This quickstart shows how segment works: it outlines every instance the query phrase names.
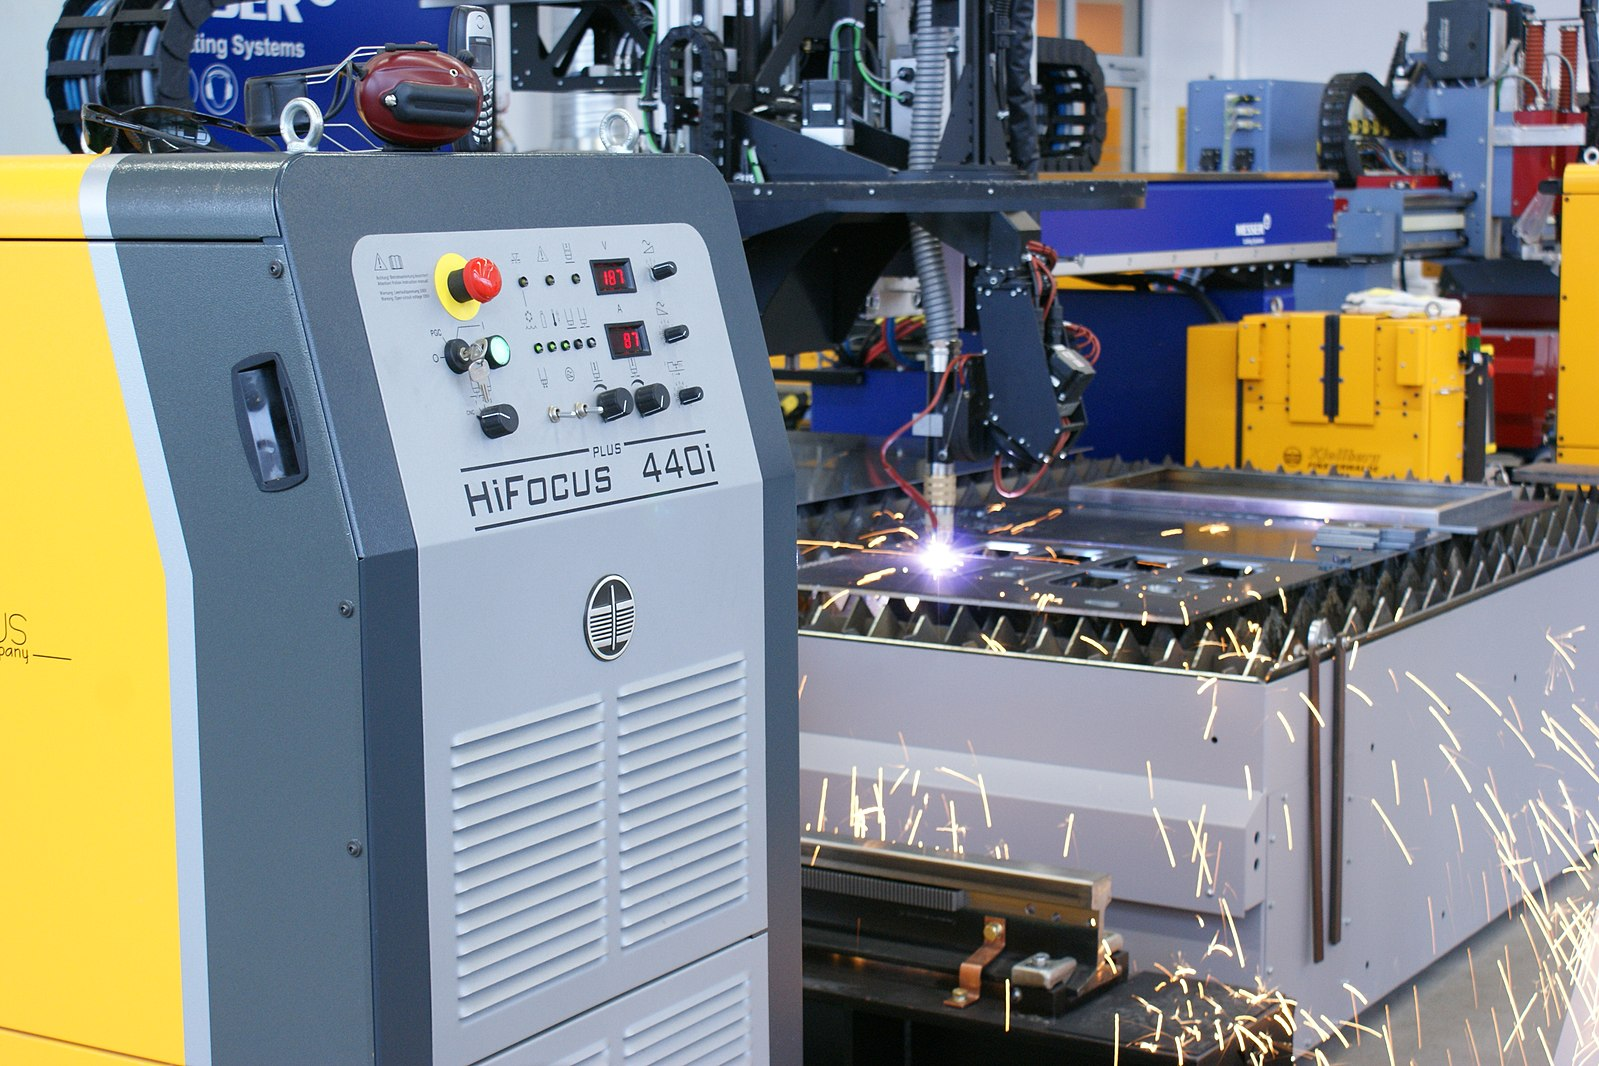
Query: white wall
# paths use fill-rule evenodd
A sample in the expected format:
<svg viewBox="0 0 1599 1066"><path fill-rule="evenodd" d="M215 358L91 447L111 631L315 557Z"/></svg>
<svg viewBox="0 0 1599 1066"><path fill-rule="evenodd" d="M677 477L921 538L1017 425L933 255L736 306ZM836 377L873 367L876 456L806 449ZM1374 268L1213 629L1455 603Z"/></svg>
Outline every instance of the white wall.
<svg viewBox="0 0 1599 1066"><path fill-rule="evenodd" d="M0 0L0 102L4 105L5 117L0 120L0 154L57 154L66 152L55 133L44 91L44 76L48 35L61 11L61 4L52 0Z"/></svg>
<svg viewBox="0 0 1599 1066"><path fill-rule="evenodd" d="M1137 161L1141 169L1155 171L1178 170L1178 110L1186 105L1187 86L1190 81L1227 76L1233 68L1230 0L1145 0L1144 49L1149 71L1149 88L1140 110L1139 119L1145 134L1139 141L1148 146L1148 154Z"/></svg>
<svg viewBox="0 0 1599 1066"><path fill-rule="evenodd" d="M1383 76L1400 30L1409 31L1412 50L1420 47L1426 24L1427 0L1152 0L1146 0L1146 48L1151 84L1142 118L1148 132L1149 155L1144 165L1152 171L1177 169L1177 110L1185 105L1188 81L1206 78L1263 78L1324 82L1336 73L1364 71ZM1571 18L1577 15L1578 0L1534 0L1537 15L1544 18Z"/></svg>

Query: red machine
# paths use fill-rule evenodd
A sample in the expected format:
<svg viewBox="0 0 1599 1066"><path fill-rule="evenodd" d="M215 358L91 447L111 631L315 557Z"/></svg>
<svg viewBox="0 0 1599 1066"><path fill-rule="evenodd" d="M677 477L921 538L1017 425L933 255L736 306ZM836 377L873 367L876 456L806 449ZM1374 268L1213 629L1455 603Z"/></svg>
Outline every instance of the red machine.
<svg viewBox="0 0 1599 1066"><path fill-rule="evenodd" d="M1482 336L1483 344L1493 346L1495 375L1495 427L1497 444L1501 449L1535 452L1545 445L1555 409L1559 367L1557 331L1553 329L1496 331L1486 327Z"/></svg>

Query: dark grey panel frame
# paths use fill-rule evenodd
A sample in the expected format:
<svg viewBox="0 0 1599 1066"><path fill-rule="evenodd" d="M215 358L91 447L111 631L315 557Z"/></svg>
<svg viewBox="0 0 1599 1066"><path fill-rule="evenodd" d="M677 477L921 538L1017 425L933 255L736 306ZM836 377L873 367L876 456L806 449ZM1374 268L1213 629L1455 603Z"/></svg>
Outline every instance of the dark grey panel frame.
<svg viewBox="0 0 1599 1066"><path fill-rule="evenodd" d="M268 243L164 242L119 244L120 262L193 574L212 1059L218 1062L371 1061L367 871L346 845L366 836L358 625L341 614L339 604L357 601L357 563L298 316L287 281L271 276L281 251ZM233 418L232 366L263 349L276 351L301 405L308 479L287 492L261 493L250 471ZM123 185L113 201L126 207L137 193ZM153 218L162 208L151 202L138 209Z"/></svg>

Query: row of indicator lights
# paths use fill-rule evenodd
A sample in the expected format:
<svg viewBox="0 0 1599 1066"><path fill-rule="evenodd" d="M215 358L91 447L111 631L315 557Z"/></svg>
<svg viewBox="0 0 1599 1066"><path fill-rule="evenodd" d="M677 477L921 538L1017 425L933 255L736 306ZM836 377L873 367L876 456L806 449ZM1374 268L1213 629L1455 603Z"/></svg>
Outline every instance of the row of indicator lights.
<svg viewBox="0 0 1599 1066"><path fill-rule="evenodd" d="M479 257L469 260L463 267L450 272L447 279L447 287L452 298L461 303L492 301L502 289L499 268L491 260ZM636 292L630 260L594 262L596 290L601 294ZM676 263L665 260L650 267L651 277L659 282L677 274ZM570 275L570 282L575 285L582 284L582 275L575 272ZM518 285L524 289L532 283L527 276L519 276ZM556 275L550 274L544 277L545 286L555 286Z"/></svg>
<svg viewBox="0 0 1599 1066"><path fill-rule="evenodd" d="M470 370L472 361L479 356L473 345L457 337L446 342L444 349L444 360L449 369L457 374L465 374ZM511 361L511 345L501 336L491 334L480 355L491 368L502 369ZM652 414L670 405L665 386L653 385L636 391L634 395L649 394L637 404L641 414ZM704 395L700 387L689 387L679 391L679 400L687 405L697 401Z"/></svg>
<svg viewBox="0 0 1599 1066"><path fill-rule="evenodd" d="M597 261L591 264L593 270L596 290L600 295L633 293L637 291L633 276L630 259L609 261ZM676 262L666 261L654 265L650 269L651 278L658 281L666 280L677 273ZM553 287L558 281L554 274L546 274L543 280L546 287ZM568 277L572 285L582 284L582 274L574 272ZM531 285L529 276L519 276L518 287L526 288Z"/></svg>
<svg viewBox="0 0 1599 1066"><path fill-rule="evenodd" d="M530 279L526 276L519 276L518 281L519 287L525 288L530 285ZM557 280L554 275L546 275L544 279L545 286L554 286ZM573 273L570 277L571 283L575 285L581 283L581 275L577 273Z"/></svg>
<svg viewBox="0 0 1599 1066"><path fill-rule="evenodd" d="M534 343L531 350L536 354L576 351L597 348L597 339L592 337ZM500 334L489 337L489 348L485 357L491 367L498 369L508 365L511 357L510 344ZM689 332L685 324L666 328L664 336L668 343L675 343L687 337ZM446 345L446 360L452 362L451 368L455 369L451 355L453 349L466 350L467 341L452 341ZM639 355L649 354L647 348L641 348ZM466 364L462 364L457 373L464 372Z"/></svg>
<svg viewBox="0 0 1599 1066"><path fill-rule="evenodd" d="M511 349L509 343L500 334L488 337L488 347L484 356L490 367L501 370L511 362ZM535 343L532 350L536 355L548 352L577 350L597 348L597 339L591 337L558 342ZM469 347L468 342L457 339L446 342L445 359L451 370L459 374L467 371L466 353Z"/></svg>

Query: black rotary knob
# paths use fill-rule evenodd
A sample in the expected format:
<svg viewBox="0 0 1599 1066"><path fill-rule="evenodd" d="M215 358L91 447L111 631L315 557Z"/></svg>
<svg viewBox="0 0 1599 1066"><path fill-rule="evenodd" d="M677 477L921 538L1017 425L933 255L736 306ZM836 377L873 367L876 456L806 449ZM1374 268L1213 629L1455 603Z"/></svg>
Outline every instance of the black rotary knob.
<svg viewBox="0 0 1599 1066"><path fill-rule="evenodd" d="M603 391L596 396L595 405L603 422L609 422L626 416L634 411L634 400L632 395L626 388L616 388Z"/></svg>
<svg viewBox="0 0 1599 1066"><path fill-rule="evenodd" d="M649 416L664 410L670 405L670 393L664 385L658 383L641 386L634 391L633 398L640 416Z"/></svg>
<svg viewBox="0 0 1599 1066"><path fill-rule="evenodd" d="M491 439L502 438L515 432L519 424L519 417L514 407L509 404L497 404L483 408L478 414L481 429L484 435Z"/></svg>

